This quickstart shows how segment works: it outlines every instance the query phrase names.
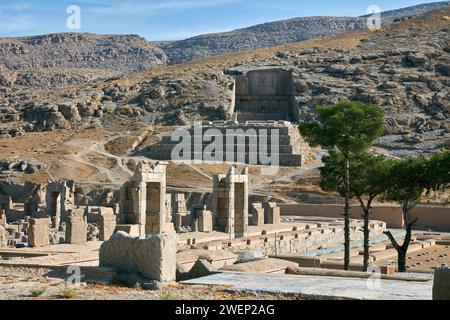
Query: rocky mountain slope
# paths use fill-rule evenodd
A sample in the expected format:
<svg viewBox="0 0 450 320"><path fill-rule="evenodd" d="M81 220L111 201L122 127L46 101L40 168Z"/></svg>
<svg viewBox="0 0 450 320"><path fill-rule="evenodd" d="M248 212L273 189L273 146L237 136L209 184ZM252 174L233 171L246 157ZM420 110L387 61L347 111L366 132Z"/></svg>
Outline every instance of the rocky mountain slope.
<svg viewBox="0 0 450 320"><path fill-rule="evenodd" d="M57 87L62 85L83 83L120 75L128 72L148 69L169 63L174 64L228 52L251 50L285 44L318 37L366 29L366 17L307 17L268 23L225 33L204 35L180 41L152 43L136 35L99 35L83 33L64 33L18 38L0 38L0 88L26 87L31 88ZM387 12L382 15L383 23L388 24L395 20L423 13L445 6L449 1L421 5Z"/></svg>
<svg viewBox="0 0 450 320"><path fill-rule="evenodd" d="M450 47L449 34L450 8L446 7L419 17L395 23L379 32L362 31L306 41L284 46L239 53L231 53L184 64L157 68L94 83L66 86L58 90L46 88L40 90L26 89L15 90L3 89L0 96L0 141L5 145L11 143L17 149L15 137L32 132L70 132L90 128L121 132L134 136L136 130L164 124L170 132L173 125L182 125L194 120L216 120L229 118L232 110L234 76L244 70L266 66L277 67L292 71L296 89L296 97L302 121L309 121L315 118L315 108L316 104L333 103L341 99L355 99L377 104L386 111L385 135L376 142L379 151L401 156L413 153L431 152L441 149L450 139L450 64ZM140 143L148 138L143 137Z"/></svg>
<svg viewBox="0 0 450 320"><path fill-rule="evenodd" d="M29 87L38 87L85 82L98 78L111 76L129 72L143 70L166 64L167 58L163 51L143 38L133 35L99 35L83 33L61 33L38 36L17 38L0 38L0 86L10 87L14 85Z"/></svg>
<svg viewBox="0 0 450 320"><path fill-rule="evenodd" d="M441 2L425 3L408 7L393 10L382 12L382 23L385 26L395 21L400 20L404 20L405 18L412 17L424 14L431 11L440 9L445 7L449 5L450 1L439 1ZM367 18L370 15L365 15L361 17Z"/></svg>
<svg viewBox="0 0 450 320"><path fill-rule="evenodd" d="M367 28L367 19L365 15L364 17L309 17L278 21L267 23L223 33L210 34L202 35L179 41L162 43L157 45L163 49L168 56L170 64L174 64L215 55L226 52L251 50L296 42L319 37L365 29ZM421 14L447 6L449 1L425 4L381 13L382 24L386 26L396 20Z"/></svg>
<svg viewBox="0 0 450 320"><path fill-rule="evenodd" d="M386 111L385 133L376 143L375 151L396 156L430 153L450 146L450 75L449 71L450 51L450 8L444 8L419 17L395 23L379 32L360 31L305 41L282 46L237 53L230 53L177 65L160 67L100 81L38 89L21 87L0 89L0 181L0 194L24 193L14 185L28 181L44 185L48 179L75 179L78 187L87 189L79 194L85 199L97 199L95 204L105 205L114 198L114 192L131 174L137 162L143 159L137 155L139 151L158 142L162 135L170 134L178 126L193 120L229 119L232 109L234 77L244 70L268 66L292 71L296 91L295 95L302 121L314 120L316 104L333 103L340 99L356 99L377 104ZM280 168L279 182L273 185L273 176L261 177L259 167L250 167L252 194L285 201L325 202L324 194L317 185L318 172L313 163L301 168ZM202 194L210 192L212 174L226 172L228 165L184 165L170 164L168 170L168 186L179 192Z"/></svg>

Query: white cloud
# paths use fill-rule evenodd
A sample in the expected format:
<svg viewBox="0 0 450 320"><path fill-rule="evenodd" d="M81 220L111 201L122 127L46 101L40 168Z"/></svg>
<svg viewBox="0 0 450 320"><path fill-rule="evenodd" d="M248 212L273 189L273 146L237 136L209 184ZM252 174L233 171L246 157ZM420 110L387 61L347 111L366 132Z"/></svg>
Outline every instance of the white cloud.
<svg viewBox="0 0 450 320"><path fill-rule="evenodd" d="M0 4L0 14L15 12L19 12L27 10L31 8L32 6L32 4L28 2L20 1L16 1L12 2Z"/></svg>
<svg viewBox="0 0 450 320"><path fill-rule="evenodd" d="M154 3L139 3L131 1L115 3L102 6L94 6L88 9L88 12L100 14L126 14L130 15L143 14L152 14L164 11L181 11L202 8L212 7L236 3L244 0L189 0L184 1L180 0L169 0L167 1L161 1Z"/></svg>
<svg viewBox="0 0 450 320"><path fill-rule="evenodd" d="M5 3L0 4L0 32L3 34L13 33L13 32L29 30L33 29L36 25L35 18L29 13L33 6L31 3L23 1L14 1L12 2Z"/></svg>

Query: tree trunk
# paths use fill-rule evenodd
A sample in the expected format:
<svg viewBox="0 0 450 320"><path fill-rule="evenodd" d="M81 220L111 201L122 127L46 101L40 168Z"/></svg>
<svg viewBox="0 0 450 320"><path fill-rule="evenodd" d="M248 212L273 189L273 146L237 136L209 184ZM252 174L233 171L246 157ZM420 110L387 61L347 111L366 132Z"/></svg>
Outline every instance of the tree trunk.
<svg viewBox="0 0 450 320"><path fill-rule="evenodd" d="M412 231L412 227L416 220L411 223L410 220L408 203L404 203L402 207L403 213L403 217L405 225L406 231L406 235L403 243L401 247L397 250L398 254L398 271L401 272L406 272L406 257L409 246L411 241Z"/></svg>
<svg viewBox="0 0 450 320"><path fill-rule="evenodd" d="M406 267L406 263L407 247L406 248L402 246L400 247L399 247L397 251L398 257L398 262L397 260L398 268L398 272L405 272L407 271Z"/></svg>
<svg viewBox="0 0 450 320"><path fill-rule="evenodd" d="M407 272L406 263L407 252L411 241L412 233L412 229L413 225L417 222L417 219L411 222L409 218L409 207L407 202L402 205L404 225L405 223L406 234L402 245L400 246L393 236L390 231L384 232L388 236L397 252L398 256L398 272Z"/></svg>
<svg viewBox="0 0 450 320"><path fill-rule="evenodd" d="M344 180L345 190L345 197L344 220L344 238L345 236L344 243L344 270L350 270L350 206L349 202L350 198L350 167L349 165L348 152L345 156Z"/></svg>
<svg viewBox="0 0 450 320"><path fill-rule="evenodd" d="M364 237L364 246L363 265L363 271L367 272L369 265L369 240L370 236L369 223L369 212L370 204L368 208L363 208L364 210L364 225L363 229Z"/></svg>
<svg viewBox="0 0 450 320"><path fill-rule="evenodd" d="M375 197L374 195L370 195L367 201L367 205L365 205L362 196L358 196L358 199L360 203L361 207L363 211L363 222L364 220L363 231L364 238L363 245L364 250L363 257L363 270L365 273L368 269L369 265L369 246L370 234L369 223L371 204L373 200Z"/></svg>

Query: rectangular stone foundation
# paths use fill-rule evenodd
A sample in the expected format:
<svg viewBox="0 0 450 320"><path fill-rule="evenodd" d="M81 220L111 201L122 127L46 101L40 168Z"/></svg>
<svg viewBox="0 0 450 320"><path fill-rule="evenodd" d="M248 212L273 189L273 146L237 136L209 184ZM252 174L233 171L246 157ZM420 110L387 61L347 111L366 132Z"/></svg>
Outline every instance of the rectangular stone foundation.
<svg viewBox="0 0 450 320"><path fill-rule="evenodd" d="M176 241L174 237L167 235L153 235L146 239L141 239L130 236L123 232L114 233L108 242L103 243L100 249L100 266L106 266L115 268L121 272L136 272L149 279L161 282L168 282L175 281L176 277Z"/></svg>

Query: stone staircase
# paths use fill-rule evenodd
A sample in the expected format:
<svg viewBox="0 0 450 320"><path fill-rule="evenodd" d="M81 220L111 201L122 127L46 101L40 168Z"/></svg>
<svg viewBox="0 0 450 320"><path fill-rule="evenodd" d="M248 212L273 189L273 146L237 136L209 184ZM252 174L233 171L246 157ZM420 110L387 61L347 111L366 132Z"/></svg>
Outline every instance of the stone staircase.
<svg viewBox="0 0 450 320"><path fill-rule="evenodd" d="M144 149L140 154L155 160L173 160L172 151L182 141L180 137L187 137L189 148L185 148L186 154L182 154L182 160L196 160L205 162L236 163L259 165L276 165L276 161L269 161L277 158L279 166L297 167L302 166L310 155L310 150L308 145L301 136L296 126L289 122L285 121L248 121L240 123L220 121L221 122L205 122L177 129L171 136L163 136L159 142ZM216 138L220 139L216 146L221 146L211 153L212 148L211 144L217 142ZM205 154L212 154L214 162L204 158Z"/></svg>

